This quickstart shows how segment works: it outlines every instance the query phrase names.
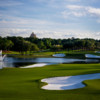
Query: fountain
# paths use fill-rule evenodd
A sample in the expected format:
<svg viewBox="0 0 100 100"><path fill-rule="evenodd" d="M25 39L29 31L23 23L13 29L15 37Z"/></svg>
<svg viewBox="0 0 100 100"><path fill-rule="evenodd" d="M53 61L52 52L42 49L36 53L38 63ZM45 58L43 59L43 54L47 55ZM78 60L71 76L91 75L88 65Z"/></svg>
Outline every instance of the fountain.
<svg viewBox="0 0 100 100"><path fill-rule="evenodd" d="M0 50L0 61L3 61L6 55L2 56L2 50Z"/></svg>

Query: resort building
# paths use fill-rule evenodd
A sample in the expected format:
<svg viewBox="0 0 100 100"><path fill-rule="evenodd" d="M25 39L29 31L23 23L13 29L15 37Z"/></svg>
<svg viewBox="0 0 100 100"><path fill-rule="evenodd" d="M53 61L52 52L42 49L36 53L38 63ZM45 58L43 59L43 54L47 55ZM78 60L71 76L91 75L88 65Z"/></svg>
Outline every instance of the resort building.
<svg viewBox="0 0 100 100"><path fill-rule="evenodd" d="M30 38L37 38L36 35L36 33L35 35L33 31L32 34L31 33Z"/></svg>

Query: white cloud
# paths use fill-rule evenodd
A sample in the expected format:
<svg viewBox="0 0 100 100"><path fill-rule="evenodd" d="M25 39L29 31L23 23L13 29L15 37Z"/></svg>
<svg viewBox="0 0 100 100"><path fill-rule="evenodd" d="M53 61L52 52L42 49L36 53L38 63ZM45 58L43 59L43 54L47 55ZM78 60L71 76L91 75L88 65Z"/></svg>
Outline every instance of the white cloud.
<svg viewBox="0 0 100 100"><path fill-rule="evenodd" d="M86 12L77 11L79 12L75 11L69 11L71 12L66 11L63 11L62 14L64 18L71 18L71 16L80 17L81 17L86 15Z"/></svg>
<svg viewBox="0 0 100 100"><path fill-rule="evenodd" d="M22 29L14 28L16 29L8 28L4 28L0 29L0 36L16 36L29 37L32 32L34 32L37 36L39 38L55 38L56 39L61 38L61 39L74 37L77 38L91 38L100 39L100 32L96 32L96 33L88 31L76 30L70 30L56 31L41 30L27 29Z"/></svg>
<svg viewBox="0 0 100 100"><path fill-rule="evenodd" d="M100 8L88 7L86 7L86 9L88 12L89 13L93 15L98 16L100 17Z"/></svg>
<svg viewBox="0 0 100 100"><path fill-rule="evenodd" d="M70 23L65 24L67 23L63 24L65 23L59 23L43 20L34 19L26 18L21 18L17 17L6 16L4 19L5 20L0 21L0 36L16 36L29 37L31 33L31 32L35 32L38 37L41 38L63 38L61 39L65 38L69 38L73 37L80 38L94 38L99 39L100 37L100 35L98 35L100 32L93 32L89 31L77 30L76 29L72 27L71 29L68 28L69 24ZM73 11L74 16L82 16L80 12L80 14L78 13L74 13ZM8 17L9 20L6 19L6 17ZM66 27L68 29L66 29L62 27ZM66 16L66 11L65 14ZM75 24L76 26L76 23Z"/></svg>
<svg viewBox="0 0 100 100"><path fill-rule="evenodd" d="M6 16L3 18L4 19L0 21L0 27L2 28L6 28L4 27L9 28L17 28L15 27L20 28L26 28L24 27L31 29L29 28L38 29L45 28L46 27L47 29L47 26L55 24L54 22L44 20L40 19L28 18L12 17L13 16Z"/></svg>
<svg viewBox="0 0 100 100"><path fill-rule="evenodd" d="M70 15L76 16L77 17L88 16L92 17L90 16L95 16L99 18L100 18L100 8L98 8L87 6L71 5L67 5L66 8L68 8L64 11L62 13L65 19L66 18L68 18L68 15L70 18ZM69 10L68 11L68 9L69 9ZM66 17L65 17L65 16L66 16Z"/></svg>
<svg viewBox="0 0 100 100"><path fill-rule="evenodd" d="M85 15L85 13L79 12L72 12L73 15L77 17L80 17Z"/></svg>
<svg viewBox="0 0 100 100"><path fill-rule="evenodd" d="M75 5L67 5L66 7L69 9L75 10L79 10L79 9L83 8L83 6Z"/></svg>
<svg viewBox="0 0 100 100"><path fill-rule="evenodd" d="M29 6L30 4L30 2L27 3L25 7L25 11L24 8L24 6L22 6L23 10L22 8L20 12L20 10L14 9L13 8L17 8L13 6L12 9L7 9L10 6L22 5L24 2L25 1L21 0L21 2L16 2L20 0L1 0L0 2L0 6L4 7L8 10L0 10L0 35L3 36L21 36L25 37L30 36L30 35L32 31L36 33L39 38L45 37L56 38L67 38L74 37L83 38L87 37L94 38L100 38L99 34L100 32L89 32L88 30L94 30L98 29L99 30L98 28L92 29L93 26L93 25L90 25L90 22L88 22L88 19L91 19L90 16L94 20L98 21L99 24L100 22L100 8L91 7L87 6L82 6L88 4L89 6L90 1L98 1L96 0L56 0L49 0L51 1L45 0L28 0L31 1L31 6L33 2L33 7ZM1 1L6 1L6 3L1 3ZM83 22L87 22L86 24L80 22L82 21ZM12 17L14 16L20 16L18 17ZM37 5L34 6L35 2ZM65 18L69 18L70 19L63 19ZM85 16L88 18L83 18ZM78 17L80 17L84 19L81 19ZM77 2L81 2L82 3L77 3ZM75 5L75 4L79 4L80 5ZM62 18L62 15L63 15L64 18ZM76 29L80 29L81 30L76 30ZM40 6L41 4L42 6L41 8ZM62 11L62 14L60 12ZM96 16L96 18L93 17ZM90 26L88 26L89 23ZM91 29L87 29L90 28L92 28ZM93 24L96 25L95 23ZM67 7L66 5L67 3ZM84 1L84 4L83 3ZM39 5L38 4L39 2ZM55 9L56 8L58 9ZM19 12L16 12L17 11ZM92 20L89 20L90 21ZM84 31L85 30L87 31Z"/></svg>

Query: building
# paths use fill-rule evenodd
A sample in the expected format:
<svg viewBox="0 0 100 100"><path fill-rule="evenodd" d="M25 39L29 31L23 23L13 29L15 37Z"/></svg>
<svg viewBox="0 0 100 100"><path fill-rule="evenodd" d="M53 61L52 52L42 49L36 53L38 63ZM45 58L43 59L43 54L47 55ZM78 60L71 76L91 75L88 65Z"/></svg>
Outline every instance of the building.
<svg viewBox="0 0 100 100"><path fill-rule="evenodd" d="M37 38L36 35L36 33L35 35L33 31L32 34L29 36L32 38Z"/></svg>

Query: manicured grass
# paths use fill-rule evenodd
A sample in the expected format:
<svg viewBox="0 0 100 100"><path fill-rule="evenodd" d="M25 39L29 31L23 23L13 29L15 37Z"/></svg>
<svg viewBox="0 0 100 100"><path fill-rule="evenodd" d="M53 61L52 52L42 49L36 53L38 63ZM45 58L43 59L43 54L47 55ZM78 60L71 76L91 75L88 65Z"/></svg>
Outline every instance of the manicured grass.
<svg viewBox="0 0 100 100"><path fill-rule="evenodd" d="M85 51L77 50L71 51L72 50L68 51L67 50L66 56L69 58L85 58L85 54L93 54L95 52L93 51Z"/></svg>
<svg viewBox="0 0 100 100"><path fill-rule="evenodd" d="M12 55L15 53L13 52L10 54L9 52L10 55L8 56L12 56L18 58L28 58L41 57L52 57L53 54L62 53L66 54L66 57L71 58L85 58L85 54L93 54L100 55L100 54L96 53L93 52L95 51L83 51L75 50L72 50L68 51L58 51L54 52L50 51L42 52L34 52L30 55L29 53L23 55L18 53L17 51L17 53L15 52L16 55Z"/></svg>
<svg viewBox="0 0 100 100"><path fill-rule="evenodd" d="M48 90L43 90L40 88L42 84L43 85L45 84L40 82L40 80L44 78L60 76L76 75L83 74L96 73L100 73L100 64L60 64L58 65L51 65L39 68L22 69L18 68L5 68L1 70L0 71L0 100L98 100L100 97L100 80L87 80L83 82L87 85L87 86L83 88L79 89L71 90L61 90L56 91Z"/></svg>
<svg viewBox="0 0 100 100"><path fill-rule="evenodd" d="M28 58L41 57L52 57L52 55L58 53L62 53L66 54L66 57L69 58L85 58L85 54L91 54L100 55L100 53L96 53L93 51L89 51L75 50L68 50L70 51L65 50L63 51L55 51L57 52L47 51L35 52L31 53L31 56L29 52L26 52L28 53L23 55L18 52L12 51L3 51L3 54L10 54L7 56L12 56L18 58Z"/></svg>
<svg viewBox="0 0 100 100"><path fill-rule="evenodd" d="M30 55L31 54L23 54L25 55L20 54L16 54L16 55L11 54L8 56L12 56L18 58L28 58L41 57L52 57L53 54L58 53L66 53L66 51L61 51L55 52L49 51L51 52L34 52Z"/></svg>
<svg viewBox="0 0 100 100"><path fill-rule="evenodd" d="M100 53L95 53L95 51L70 51L68 52L67 50L66 57L71 58L81 58L79 59L83 58L87 58L85 56L85 54L91 54L100 56Z"/></svg>

